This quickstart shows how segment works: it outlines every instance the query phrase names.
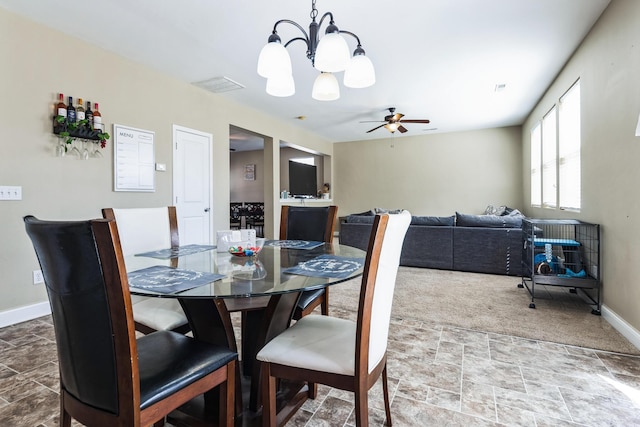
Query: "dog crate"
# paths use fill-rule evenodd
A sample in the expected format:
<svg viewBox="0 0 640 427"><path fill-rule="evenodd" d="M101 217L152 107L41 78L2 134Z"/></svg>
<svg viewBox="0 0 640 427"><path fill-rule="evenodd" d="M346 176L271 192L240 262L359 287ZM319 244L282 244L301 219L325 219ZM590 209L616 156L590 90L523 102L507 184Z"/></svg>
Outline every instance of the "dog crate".
<svg viewBox="0 0 640 427"><path fill-rule="evenodd" d="M593 305L592 314L600 315L601 306L600 299L601 293L600 266L600 225L573 220L524 219L522 224L523 234L523 271L522 280L518 287L527 289L531 296L530 308L535 308L535 293L537 285L545 285L569 287L571 292L576 293L580 290Z"/></svg>

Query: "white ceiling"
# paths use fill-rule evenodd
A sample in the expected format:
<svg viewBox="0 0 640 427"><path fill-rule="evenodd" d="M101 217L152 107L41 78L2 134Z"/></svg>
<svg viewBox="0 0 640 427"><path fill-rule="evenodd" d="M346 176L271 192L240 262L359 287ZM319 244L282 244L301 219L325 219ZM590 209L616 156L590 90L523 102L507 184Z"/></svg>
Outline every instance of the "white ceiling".
<svg viewBox="0 0 640 427"><path fill-rule="evenodd" d="M224 1L186 0L109 0L80 2L68 0L0 0L0 6L187 82L195 83L223 75L243 85L243 89L220 94L307 129L336 142L389 137L389 132L383 128L367 133L377 123L359 123L363 121L382 120L388 107L394 107L408 119L431 119L430 125L406 124L408 131L395 137L516 125L520 125L608 4L610 0L397 0L393 2L378 0L317 0L319 16L330 10L338 28L356 33L376 69L377 83L366 89L343 88L340 73L341 97L338 101L322 102L311 99L311 86L317 74L306 57L304 43L297 42L289 46L297 94L288 98L271 97L265 93L265 80L256 74L257 58L277 19L292 19L307 29L310 22L311 1L290 0L268 1L244 0ZM281 25L278 30L283 42L300 35L293 26ZM494 91L497 84L507 85L502 92ZM347 37L350 48L355 49L354 39Z"/></svg>

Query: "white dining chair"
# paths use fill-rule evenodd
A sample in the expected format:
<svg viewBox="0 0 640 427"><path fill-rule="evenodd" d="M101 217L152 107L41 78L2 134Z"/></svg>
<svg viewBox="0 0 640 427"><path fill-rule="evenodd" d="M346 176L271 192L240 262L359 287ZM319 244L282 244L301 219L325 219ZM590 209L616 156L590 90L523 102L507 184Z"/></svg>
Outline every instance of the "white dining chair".
<svg viewBox="0 0 640 427"><path fill-rule="evenodd" d="M390 406L387 379L386 353L393 295L403 241L411 220L410 212L404 211L398 214L377 215L374 221L366 257L360 292L357 322L323 315L308 315L303 317L292 326L266 344L256 356L261 363L261 392L263 408L263 426L276 426L276 378L308 382L308 398L315 398L318 383L355 393L355 405L356 425L360 427L368 426L368 391L381 375L387 424L391 426Z"/></svg>
<svg viewBox="0 0 640 427"><path fill-rule="evenodd" d="M179 237L177 221L177 214L175 206L147 208L102 208L103 218L115 219L117 227L123 254L126 257L146 252L175 247L179 247ZM177 299L145 297L132 295L133 311L136 330L144 334L148 334L157 330L168 330L183 333L189 332L190 328L185 314Z"/></svg>

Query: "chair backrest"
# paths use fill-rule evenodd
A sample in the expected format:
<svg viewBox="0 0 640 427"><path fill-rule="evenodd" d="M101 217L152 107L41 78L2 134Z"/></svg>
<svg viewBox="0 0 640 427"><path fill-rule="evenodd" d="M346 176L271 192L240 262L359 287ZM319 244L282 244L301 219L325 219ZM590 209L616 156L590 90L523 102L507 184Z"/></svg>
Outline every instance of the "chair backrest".
<svg viewBox="0 0 640 427"><path fill-rule="evenodd" d="M124 256L134 255L140 253L179 246L179 240L176 209L174 205L169 207L145 208L102 208L103 218L115 219L120 237L121 248Z"/></svg>
<svg viewBox="0 0 640 427"><path fill-rule="evenodd" d="M241 217L243 208L243 203L235 202L231 202L230 205L230 222L232 223L241 221Z"/></svg>
<svg viewBox="0 0 640 427"><path fill-rule="evenodd" d="M411 220L411 215L407 210L397 214L391 214L377 215L374 220L366 258L361 287L358 314L356 358L356 372L369 372L376 367L385 355L387 346L393 296L401 252L404 239Z"/></svg>
<svg viewBox="0 0 640 427"><path fill-rule="evenodd" d="M260 221L264 220L264 202L247 202L245 204L246 214L248 218L253 220Z"/></svg>
<svg viewBox="0 0 640 427"><path fill-rule="evenodd" d="M281 211L280 236L280 240L305 240L326 242L331 244L337 220L337 206L319 207L302 207L283 205Z"/></svg>
<svg viewBox="0 0 640 427"><path fill-rule="evenodd" d="M51 307L57 347L61 387L82 402L111 413L127 414L140 404L139 384L132 379L137 377L138 365L134 325L126 272L114 221L105 220L82 221L78 222L44 221L28 215L24 220L27 232L32 242L41 267Z"/></svg>

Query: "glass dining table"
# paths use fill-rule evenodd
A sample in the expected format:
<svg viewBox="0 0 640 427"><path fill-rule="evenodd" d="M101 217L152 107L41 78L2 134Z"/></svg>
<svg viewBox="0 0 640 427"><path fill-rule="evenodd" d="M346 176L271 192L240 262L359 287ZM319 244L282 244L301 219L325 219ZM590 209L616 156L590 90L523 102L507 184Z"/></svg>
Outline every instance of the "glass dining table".
<svg viewBox="0 0 640 427"><path fill-rule="evenodd" d="M256 256L236 256L226 252L218 252L214 246L191 245L125 257L131 295L178 299L187 316L194 338L224 345L236 351L240 342L241 374L249 381L249 406L244 406L242 411L259 409L259 363L254 360L260 348L290 325L295 307L301 292L320 289L338 284L362 275L366 252L350 246L318 242L279 240L267 240ZM241 312L241 335L237 341L231 316L233 312Z"/></svg>

